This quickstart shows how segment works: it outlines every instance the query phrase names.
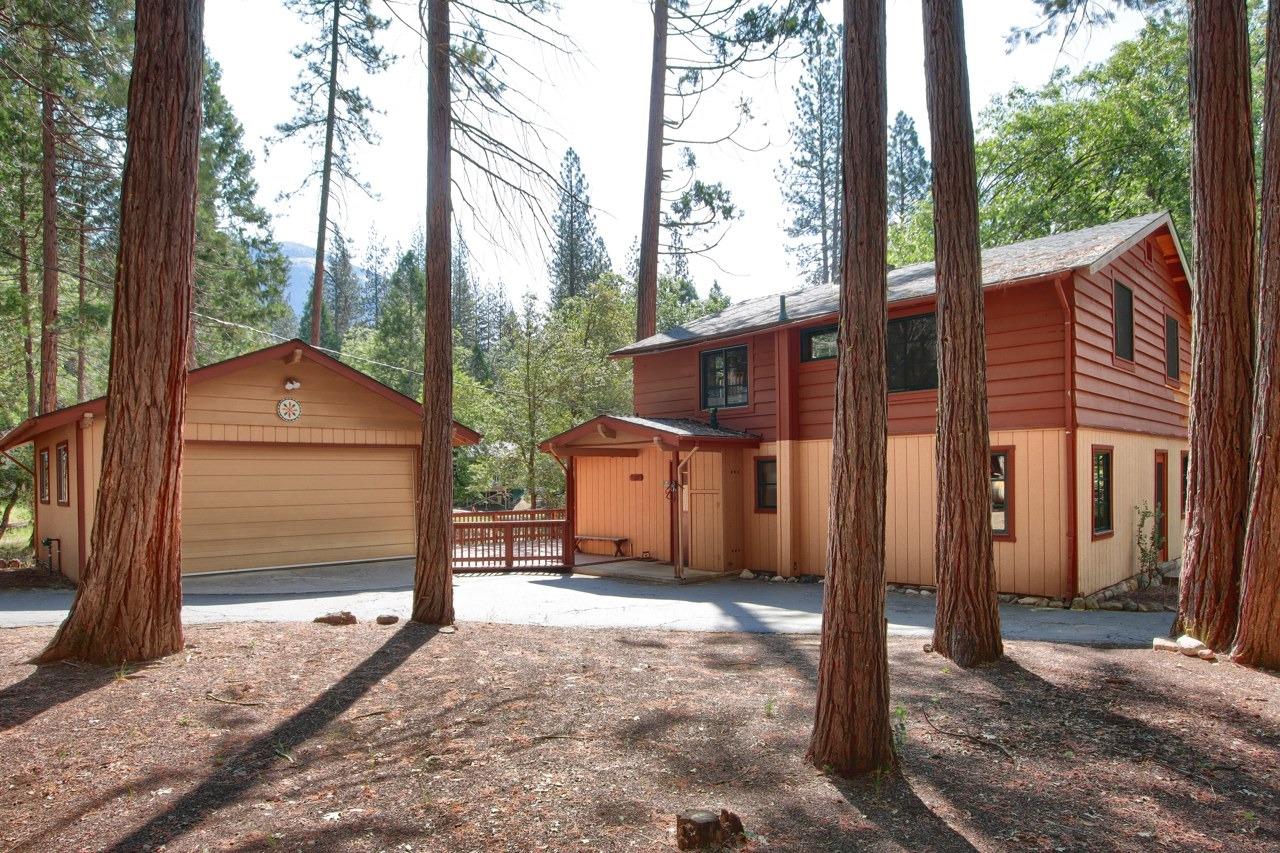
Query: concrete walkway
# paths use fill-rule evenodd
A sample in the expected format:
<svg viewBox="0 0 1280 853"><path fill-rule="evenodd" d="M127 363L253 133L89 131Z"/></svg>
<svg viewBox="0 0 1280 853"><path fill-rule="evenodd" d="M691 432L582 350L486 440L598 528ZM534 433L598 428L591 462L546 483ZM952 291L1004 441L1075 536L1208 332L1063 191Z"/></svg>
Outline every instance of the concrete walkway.
<svg viewBox="0 0 1280 853"><path fill-rule="evenodd" d="M455 604L458 621L592 628L619 628L768 633L816 633L820 630L823 586L815 584L785 584L733 579L687 586L574 575L538 574L459 575L455 579ZM389 561L380 563L196 577L185 579L183 619L188 624L246 621L307 621L328 611L349 610L364 620L387 612L407 618L411 600L412 561ZM1005 605L1000 608L1005 638L1108 646L1149 646L1153 636L1165 636L1171 623L1169 614L1039 609ZM65 590L0 591L0 627L58 624L65 616L73 594ZM890 593L887 613L891 635L929 637L932 631L934 599Z"/></svg>

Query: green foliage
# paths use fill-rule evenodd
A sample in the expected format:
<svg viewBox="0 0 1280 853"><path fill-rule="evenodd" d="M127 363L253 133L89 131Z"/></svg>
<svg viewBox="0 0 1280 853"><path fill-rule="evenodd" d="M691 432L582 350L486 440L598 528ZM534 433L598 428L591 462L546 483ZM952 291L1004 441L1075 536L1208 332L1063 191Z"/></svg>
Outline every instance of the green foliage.
<svg viewBox="0 0 1280 853"><path fill-rule="evenodd" d="M597 230L587 184L577 153L571 148L565 153L560 176L560 195L557 209L552 218L552 246L549 266L552 306L559 306L564 300L584 294L591 283L610 270L611 264L605 245Z"/></svg>
<svg viewBox="0 0 1280 853"><path fill-rule="evenodd" d="M1157 508L1152 508L1146 500L1134 507L1137 516L1136 545L1138 551L1140 572L1151 576L1159 572L1160 554L1165 542L1159 531L1165 514ZM1150 521L1152 529L1148 534L1146 527Z"/></svg>

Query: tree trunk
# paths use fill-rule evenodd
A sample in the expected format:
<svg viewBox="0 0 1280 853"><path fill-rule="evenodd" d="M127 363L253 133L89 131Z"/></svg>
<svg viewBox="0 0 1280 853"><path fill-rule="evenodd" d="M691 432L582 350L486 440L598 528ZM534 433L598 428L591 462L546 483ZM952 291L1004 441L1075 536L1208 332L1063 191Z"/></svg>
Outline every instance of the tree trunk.
<svg viewBox="0 0 1280 853"><path fill-rule="evenodd" d="M1175 630L1191 634L1219 652L1227 648L1235 635L1250 472L1246 454L1250 439L1253 332L1252 298L1256 280L1255 261L1254 165L1251 110L1251 76L1245 5L1241 0L1196 0L1191 6L1192 193L1195 299L1192 365L1187 529L1184 547L1180 600Z"/></svg>
<svg viewBox="0 0 1280 853"><path fill-rule="evenodd" d="M310 342L313 346L321 346L321 339L326 242L327 238L327 214L331 182L333 144L336 116L336 99L340 30L341 0L333 0L333 17L330 36L331 51L330 56L325 141L322 167L319 216L311 304L311 319Z"/></svg>
<svg viewBox="0 0 1280 853"><path fill-rule="evenodd" d="M26 205L27 196L26 187L26 172L22 169L19 176L19 203L18 254L18 278L23 328L23 342L26 392L27 396L27 417L35 417L38 411L38 395L35 376L32 318L31 313Z"/></svg>
<svg viewBox="0 0 1280 853"><path fill-rule="evenodd" d="M660 213L663 175L664 111L668 18L668 0L654 0L654 24L647 148L642 220L638 264L637 293L637 341L656 334L658 264L660 237Z"/></svg>
<svg viewBox="0 0 1280 853"><path fill-rule="evenodd" d="M54 96L48 80L49 75L50 53L47 45L42 52L42 62L45 79L41 95L42 109L41 122L42 247L41 342L40 365L40 413L51 412L57 408L58 326L58 306L57 155L54 131Z"/></svg>
<svg viewBox="0 0 1280 853"><path fill-rule="evenodd" d="M76 378L77 382L77 403L86 400L85 306L86 290L86 230L87 202L86 193L82 184L78 198L79 216L77 241L78 245L77 290Z"/></svg>
<svg viewBox="0 0 1280 853"><path fill-rule="evenodd" d="M826 106L824 101L819 100L818 117L818 153L817 162L820 218L821 283L831 283L830 231L834 225L829 218L829 206L827 180L827 150L828 142L825 123Z"/></svg>
<svg viewBox="0 0 1280 853"><path fill-rule="evenodd" d="M925 0L923 7L925 38L927 96L934 161L936 303L938 362L936 565L937 597L933 648L963 667L993 661L1003 654L991 536L989 494L989 447L984 320L974 148L964 40L961 0Z"/></svg>
<svg viewBox="0 0 1280 853"><path fill-rule="evenodd" d="M450 10L448 0L426 0L428 19L427 50L428 90L427 125L427 175L426 289L421 480L417 510L417 545L412 619L428 624L449 626L454 620L451 562L452 550L452 347L450 201L450 127L451 111L449 81Z"/></svg>
<svg viewBox="0 0 1280 853"><path fill-rule="evenodd" d="M1261 208L1261 281L1258 310L1258 361L1254 377L1252 459L1253 477L1246 517L1247 525L1243 553L1239 618L1232 657L1237 663L1280 670L1280 542L1280 426L1280 289L1280 92L1280 0L1271 0L1268 12L1263 148L1264 163Z"/></svg>
<svg viewBox="0 0 1280 853"><path fill-rule="evenodd" d="M135 24L135 53L128 97L125 165L123 179L103 462L90 550L70 614L38 662L75 658L105 664L156 658L181 650L181 475L190 309L194 271L195 217L201 113L203 0L137 0Z"/></svg>
<svg viewBox="0 0 1280 853"><path fill-rule="evenodd" d="M6 499L6 502L3 510L0 514L0 538L1 540L8 531L12 511L17 502L20 492L16 484L13 490Z"/></svg>
<svg viewBox="0 0 1280 853"><path fill-rule="evenodd" d="M891 769L896 764L890 726L884 553L887 422L885 359L886 320L886 141L885 0L845 0L844 92L857 94L843 98L843 230L846 251L841 273L840 319L831 488L828 563L814 728L806 759L843 776Z"/></svg>

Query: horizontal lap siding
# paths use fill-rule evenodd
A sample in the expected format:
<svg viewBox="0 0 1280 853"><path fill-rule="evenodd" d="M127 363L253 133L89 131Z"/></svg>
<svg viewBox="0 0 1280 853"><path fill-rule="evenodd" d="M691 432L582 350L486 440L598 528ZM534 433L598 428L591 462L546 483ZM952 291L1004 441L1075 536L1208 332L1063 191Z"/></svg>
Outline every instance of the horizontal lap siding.
<svg viewBox="0 0 1280 853"><path fill-rule="evenodd" d="M986 326L989 416L992 430L1064 427L1064 377L1063 312L1052 283L1043 281L986 293ZM798 437L802 439L831 438L834 416L835 360L800 363L797 381ZM896 435L926 434L936 429L937 391L899 392L889 396L889 432ZM934 310L932 304L890 310L890 317L909 316Z"/></svg>
<svg viewBox="0 0 1280 853"><path fill-rule="evenodd" d="M1166 451L1168 460L1168 554L1171 559L1181 557L1184 533L1181 506L1181 454L1189 444L1179 438L1090 429L1083 429L1078 434L1077 465L1081 487L1077 500L1077 515L1080 527L1079 589L1081 595L1087 595L1131 577L1140 569L1136 545L1137 508L1143 501L1153 505L1155 493L1155 452L1161 450ZM1092 533L1092 450L1094 445L1112 446L1112 511L1114 534L1094 541ZM1152 530L1148 521L1147 533Z"/></svg>
<svg viewBox="0 0 1280 853"><path fill-rule="evenodd" d="M1179 286L1175 285L1164 262L1147 260L1144 245L1136 246L1096 274L1078 273L1074 276L1073 293L1076 315L1075 332L1077 404L1079 426L1154 434L1185 435L1187 426L1191 350L1189 308ZM1134 296L1134 361L1131 366L1114 359L1113 284L1116 280L1131 288ZM1166 380L1164 325L1166 315L1179 319L1180 380L1175 387Z"/></svg>
<svg viewBox="0 0 1280 853"><path fill-rule="evenodd" d="M993 543L999 590L1030 595L1064 596L1067 570L1066 523L1067 497L1065 438L1062 430L1014 430L991 432L991 444L1014 446L1014 541ZM888 582L921 585L934 584L935 440L933 435L890 436L888 448L888 480L886 494L886 569ZM831 440L797 442L794 452L798 490L797 515L798 560L802 574L824 574L826 565L831 449Z"/></svg>
<svg viewBox="0 0 1280 853"><path fill-rule="evenodd" d="M749 369L749 404L743 407L721 408L718 413L719 422L726 427L760 434L769 441L777 437L777 392L774 332L763 333L697 347L689 347L670 352L636 356L633 368L635 414L647 417L685 417L706 420L710 414L701 408L700 367L702 351L744 345L748 347Z"/></svg>
<svg viewBox="0 0 1280 853"><path fill-rule="evenodd" d="M187 573L410 556L415 550L414 503L414 458L412 448L286 447L224 444L214 445L189 444L185 449L183 480L183 571Z"/></svg>
<svg viewBox="0 0 1280 853"><path fill-rule="evenodd" d="M629 537L630 555L639 556L647 552L657 560L670 560L670 508L664 485L669 476L669 455L647 446L637 457L574 457L573 464L575 483L575 532L579 534ZM583 543L583 552L612 555L615 551L612 543ZM643 478L632 480L634 474Z"/></svg>

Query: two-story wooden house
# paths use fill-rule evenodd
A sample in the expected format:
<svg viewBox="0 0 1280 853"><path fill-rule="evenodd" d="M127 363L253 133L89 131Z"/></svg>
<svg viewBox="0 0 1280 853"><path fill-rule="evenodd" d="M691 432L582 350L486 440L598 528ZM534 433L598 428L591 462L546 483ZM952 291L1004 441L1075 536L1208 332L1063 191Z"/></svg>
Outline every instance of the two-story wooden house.
<svg viewBox="0 0 1280 853"><path fill-rule="evenodd" d="M1137 506L1161 508L1166 556L1180 555L1187 446L1191 300L1187 267L1169 216L1156 214L986 250L983 254L990 424L991 516L1000 591L1054 597L1087 595L1137 573ZM740 302L720 313L621 348L613 357L634 359L634 417L601 416L544 442L543 449L567 463L571 515L578 533L628 537L632 555L671 561L678 541L692 568L722 571L767 570L786 575L823 573L826 560L838 289L828 285ZM934 582L936 377L935 267L929 262L894 270L888 275L888 349L889 421L886 552L889 582L924 585Z"/></svg>

